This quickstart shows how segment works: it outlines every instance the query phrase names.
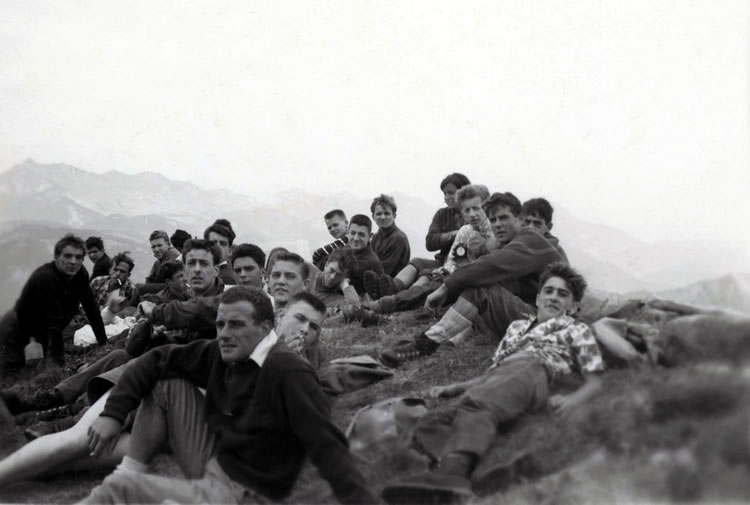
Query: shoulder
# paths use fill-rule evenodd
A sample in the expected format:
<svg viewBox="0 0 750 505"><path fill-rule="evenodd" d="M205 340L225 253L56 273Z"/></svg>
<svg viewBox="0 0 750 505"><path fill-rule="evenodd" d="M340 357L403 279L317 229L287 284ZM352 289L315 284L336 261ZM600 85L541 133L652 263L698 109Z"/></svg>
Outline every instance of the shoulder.
<svg viewBox="0 0 750 505"><path fill-rule="evenodd" d="M304 359L281 342L272 348L263 364L262 368L264 372L282 376L286 374L298 372L308 373L314 376L315 372L311 365Z"/></svg>
<svg viewBox="0 0 750 505"><path fill-rule="evenodd" d="M454 217L453 216L454 211L452 208L448 207L444 207L439 209L435 212L434 219L437 220L442 220L450 218Z"/></svg>
<svg viewBox="0 0 750 505"><path fill-rule="evenodd" d="M397 227L396 227L394 231L394 236L403 240L408 241L408 238L405 232L401 229Z"/></svg>
<svg viewBox="0 0 750 505"><path fill-rule="evenodd" d="M177 258L180 254L180 253L176 248L172 247L170 247L166 252L164 256L167 260L173 260Z"/></svg>
<svg viewBox="0 0 750 505"><path fill-rule="evenodd" d="M557 248L542 235L535 231L527 228L526 228L519 231L510 243L502 249L511 248L524 249L536 252L542 252L553 251L557 253Z"/></svg>

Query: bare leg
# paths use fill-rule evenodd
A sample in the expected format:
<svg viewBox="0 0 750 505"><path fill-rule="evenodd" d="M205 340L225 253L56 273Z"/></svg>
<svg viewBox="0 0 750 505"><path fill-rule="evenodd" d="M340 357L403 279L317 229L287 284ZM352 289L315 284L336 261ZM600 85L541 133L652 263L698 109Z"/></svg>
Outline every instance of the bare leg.
<svg viewBox="0 0 750 505"><path fill-rule="evenodd" d="M414 284L414 285L418 286L425 285L431 282L432 282L429 276L425 275L423 275L418 278Z"/></svg>
<svg viewBox="0 0 750 505"><path fill-rule="evenodd" d="M47 435L34 440L7 457L0 462L0 486L27 479L51 473L73 469L94 468L106 468L116 465L127 451L129 436L122 437L112 454L95 459L90 457L87 441L87 432L89 427L102 411L109 395L108 391L93 404L76 425L65 431Z"/></svg>
<svg viewBox="0 0 750 505"><path fill-rule="evenodd" d="M418 272L416 267L410 264L409 264L399 271L395 278L403 283L404 288L408 288L410 286L416 281Z"/></svg>

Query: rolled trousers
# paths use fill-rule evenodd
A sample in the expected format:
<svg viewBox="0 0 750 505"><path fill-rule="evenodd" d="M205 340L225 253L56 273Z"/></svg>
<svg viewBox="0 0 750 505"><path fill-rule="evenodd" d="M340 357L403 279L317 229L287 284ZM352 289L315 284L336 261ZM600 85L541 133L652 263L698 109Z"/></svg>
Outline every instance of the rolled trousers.
<svg viewBox="0 0 750 505"><path fill-rule="evenodd" d="M220 466L216 458L216 437L209 429L205 420L204 397L197 387L181 379L170 379L158 383L150 395L144 398L137 413L132 436L137 438L139 429L147 428L151 422L158 423L166 415L167 439L176 461L189 480L159 476L152 474L128 471L117 471L106 478L82 503L200 503L270 503L269 499L231 479Z"/></svg>

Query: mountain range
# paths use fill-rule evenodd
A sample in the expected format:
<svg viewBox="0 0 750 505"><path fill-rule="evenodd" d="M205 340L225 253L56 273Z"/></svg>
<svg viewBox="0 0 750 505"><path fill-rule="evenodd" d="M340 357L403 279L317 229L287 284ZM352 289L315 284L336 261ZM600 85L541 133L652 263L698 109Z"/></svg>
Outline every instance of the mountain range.
<svg viewBox="0 0 750 505"><path fill-rule="evenodd" d="M3 260L0 264L0 309L5 310L13 303L30 272L43 262L50 260L53 242L68 230L83 236L98 235L104 238L106 251L111 255L122 250L129 250L137 263L132 277L140 283L153 262L147 238L152 230L163 229L171 233L180 227L196 237L218 217L230 219L237 234L236 243L253 242L267 250L280 244L309 258L313 249L331 240L324 226L322 215L332 208L342 208L350 215L357 213L369 214L370 200L340 192L323 196L296 189L269 195L263 191L263 176L249 173L244 187L234 190L206 190L188 182L172 180L151 171L132 175L112 171L97 174L64 164L41 164L29 159L0 174L0 249ZM668 293L676 299L683 295L707 305L720 305L750 311L750 281L747 276L731 275L743 270L745 260L730 249L716 251L716 255L684 254L701 246L688 240L664 241L658 244L645 243L616 228L581 220L556 203L553 233L560 238L572 264L581 269L593 287L601 290L622 293L635 292ZM391 192L398 204L397 222L410 238L412 256L431 257L425 248L423 237L434 213L443 203L437 188L435 201L430 203L402 192ZM690 261L678 260L675 251L681 251L680 257Z"/></svg>

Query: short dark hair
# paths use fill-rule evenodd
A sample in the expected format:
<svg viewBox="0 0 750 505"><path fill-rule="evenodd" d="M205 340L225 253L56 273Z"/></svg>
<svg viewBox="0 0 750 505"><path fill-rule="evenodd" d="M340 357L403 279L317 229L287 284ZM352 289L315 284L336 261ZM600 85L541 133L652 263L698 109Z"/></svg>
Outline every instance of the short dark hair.
<svg viewBox="0 0 750 505"><path fill-rule="evenodd" d="M185 242L186 241L191 238L190 234L186 231L181 229L176 229L172 236L170 238L171 244L181 252Z"/></svg>
<svg viewBox="0 0 750 505"><path fill-rule="evenodd" d="M375 207L378 205L391 207L390 208L394 214L397 210L397 205L394 198L391 195L381 194L373 199L370 208L371 213L375 213Z"/></svg>
<svg viewBox="0 0 750 505"><path fill-rule="evenodd" d="M480 184L470 184L461 188L456 194L456 201L460 206L463 201L478 197L481 199L482 206L487 201L490 196L487 186Z"/></svg>
<svg viewBox="0 0 750 505"><path fill-rule="evenodd" d="M96 248L100 250L104 250L104 246L102 238L97 236L91 236L86 239L85 244L86 249Z"/></svg>
<svg viewBox="0 0 750 505"><path fill-rule="evenodd" d="M328 212L324 215L324 220L328 220L333 218L336 217L340 217L344 220L346 221L346 216L343 210L339 209L335 209Z"/></svg>
<svg viewBox="0 0 750 505"><path fill-rule="evenodd" d="M156 230L151 233L149 237L149 241L151 241L159 239L163 239L166 241L167 245L171 245L171 243L168 235L166 231L160 230Z"/></svg>
<svg viewBox="0 0 750 505"><path fill-rule="evenodd" d="M236 235L233 229L231 224L228 220L220 218L218 219L210 226L204 231L204 239L208 240L209 233L213 232L227 238L230 246L232 245Z"/></svg>
<svg viewBox="0 0 750 505"><path fill-rule="evenodd" d="M193 238L186 241L183 247L182 259L185 264L187 255L191 250L198 249L207 251L211 254L213 261L213 265L216 266L220 263L222 254L220 248L207 240Z"/></svg>
<svg viewBox="0 0 750 505"><path fill-rule="evenodd" d="M255 244L243 243L234 248L231 255L231 262L234 263L236 259L244 257L250 257L257 263L260 268L264 268L266 256L262 249Z"/></svg>
<svg viewBox="0 0 750 505"><path fill-rule="evenodd" d="M373 232L372 231L372 223L371 219L367 216L362 214L355 214L350 220L350 226L353 225L363 226L367 227L369 233Z"/></svg>
<svg viewBox="0 0 750 505"><path fill-rule="evenodd" d="M522 213L525 215L534 215L543 219L547 225L552 224L553 208L547 200L543 198L533 198L523 203L522 208Z"/></svg>
<svg viewBox="0 0 750 505"><path fill-rule="evenodd" d="M254 308L253 320L257 325L267 321L274 324L274 310L270 299L268 295L258 288L245 286L236 286L222 293L220 300L220 304L230 304L245 301L250 303Z"/></svg>
<svg viewBox="0 0 750 505"><path fill-rule="evenodd" d="M522 206L518 198L510 192L500 193L495 192L491 195L489 199L485 204L485 211L488 215L491 209L498 207L507 207L516 218L522 214Z"/></svg>
<svg viewBox="0 0 750 505"><path fill-rule="evenodd" d="M464 175L460 173L452 173L447 176L441 181L440 186L441 191L449 184L453 184L458 190L464 186L471 184L469 178Z"/></svg>
<svg viewBox="0 0 750 505"><path fill-rule="evenodd" d="M272 248L267 257L266 272L269 273L273 264L275 261L277 255L282 252L289 252L285 247L276 247Z"/></svg>
<svg viewBox="0 0 750 505"><path fill-rule="evenodd" d="M324 315L327 313L327 308L325 304L318 297L311 293L306 291L301 291L289 298L286 307L289 307L298 302L303 302L308 304L315 310L320 313Z"/></svg>
<svg viewBox="0 0 750 505"><path fill-rule="evenodd" d="M566 263L559 261L551 263L547 266L540 276L539 287L540 292L546 282L553 277L558 277L565 281L572 294L573 298L576 302L580 302L584 294L587 287L587 283L583 276L576 270Z"/></svg>
<svg viewBox="0 0 750 505"><path fill-rule="evenodd" d="M134 267L134 263L133 259L129 255L129 251L125 251L117 254L113 257L110 264L114 267L121 262L125 262L129 267L129 272L133 272L132 271Z"/></svg>
<svg viewBox="0 0 750 505"><path fill-rule="evenodd" d="M346 276L349 276L355 267L356 267L357 261L352 250L347 247L334 250L329 256L325 264L332 262L336 262Z"/></svg>
<svg viewBox="0 0 750 505"><path fill-rule="evenodd" d="M54 257L57 258L61 253L64 248L68 246L72 246L81 250L85 255L86 249L85 243L82 238L71 233L69 233L60 238L56 243L54 247Z"/></svg>
<svg viewBox="0 0 750 505"><path fill-rule="evenodd" d="M270 276L272 270L274 265L279 261L286 261L291 262L301 267L301 273L303 280L307 280L309 276L309 267L305 260L299 255L293 252L287 251L281 251L275 254L273 261L270 266L270 271L268 273Z"/></svg>
<svg viewBox="0 0 750 505"><path fill-rule="evenodd" d="M167 281L172 279L175 274L180 271L184 271L184 267L183 263L178 260L168 260L160 265L157 273L156 282L159 283L166 283Z"/></svg>

